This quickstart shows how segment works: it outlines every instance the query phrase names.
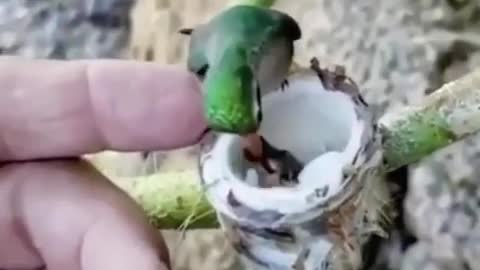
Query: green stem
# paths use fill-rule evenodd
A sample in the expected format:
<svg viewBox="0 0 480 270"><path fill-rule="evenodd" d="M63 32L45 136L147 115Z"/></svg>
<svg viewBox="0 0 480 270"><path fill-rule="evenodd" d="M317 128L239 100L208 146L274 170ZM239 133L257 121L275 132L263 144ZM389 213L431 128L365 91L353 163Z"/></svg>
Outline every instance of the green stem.
<svg viewBox="0 0 480 270"><path fill-rule="evenodd" d="M384 137L384 152L387 170L391 171L404 165L414 163L440 149L462 139L480 130L480 69L479 69L455 81L446 84L430 95L418 106L407 107L400 111L389 113L380 119L379 125Z"/></svg>
<svg viewBox="0 0 480 270"><path fill-rule="evenodd" d="M197 170L193 169L179 172L160 172L146 176L122 177L107 175L118 186L125 191L132 197L142 206L150 220L157 228L168 229L182 229L213 228L218 226L215 212L206 199L199 184L199 174Z"/></svg>

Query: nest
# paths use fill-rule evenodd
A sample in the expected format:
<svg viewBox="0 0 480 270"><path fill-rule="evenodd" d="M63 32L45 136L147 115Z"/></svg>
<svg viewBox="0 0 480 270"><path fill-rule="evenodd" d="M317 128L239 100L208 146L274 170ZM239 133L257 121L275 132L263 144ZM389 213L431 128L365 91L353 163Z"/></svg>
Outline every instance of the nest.
<svg viewBox="0 0 480 270"><path fill-rule="evenodd" d="M258 132L274 146L289 152L305 165L298 177L298 184L291 186L264 184L275 180L275 176L261 171L243 156L241 138L233 134L216 134L203 146L200 161L202 182L209 200L218 213L222 226L233 245L246 264L253 265L258 269L358 269L362 264L362 246L372 234L383 235L385 222L383 208L389 196L387 189L381 179L382 154L379 135L373 118L355 83L345 73L343 68L337 67L332 71L320 68L317 60L313 59L311 66L297 71L288 78L289 85L286 89L271 92L262 97L264 118Z"/></svg>

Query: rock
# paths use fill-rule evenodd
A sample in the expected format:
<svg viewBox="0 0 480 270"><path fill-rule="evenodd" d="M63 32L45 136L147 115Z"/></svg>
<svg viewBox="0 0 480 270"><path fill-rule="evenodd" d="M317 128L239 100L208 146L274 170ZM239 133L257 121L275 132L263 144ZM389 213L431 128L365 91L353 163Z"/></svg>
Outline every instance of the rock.
<svg viewBox="0 0 480 270"><path fill-rule="evenodd" d="M464 269L462 265L468 265L469 269L480 269L480 264L477 263L480 245L478 241L480 236L479 209L478 204L480 196L478 181L475 176L475 169L462 160L461 152L456 151L460 145L454 145L428 161L427 166L421 166L412 170L409 193L405 205L410 226L420 240L419 246L424 243L433 246L429 251L432 260L448 269ZM452 268L452 264L461 268Z"/></svg>
<svg viewBox="0 0 480 270"><path fill-rule="evenodd" d="M128 43L130 23L129 14L135 0L91 0L87 1L59 0L4 0L0 5L0 50L2 54L16 55L31 58L77 59L94 58L124 58Z"/></svg>

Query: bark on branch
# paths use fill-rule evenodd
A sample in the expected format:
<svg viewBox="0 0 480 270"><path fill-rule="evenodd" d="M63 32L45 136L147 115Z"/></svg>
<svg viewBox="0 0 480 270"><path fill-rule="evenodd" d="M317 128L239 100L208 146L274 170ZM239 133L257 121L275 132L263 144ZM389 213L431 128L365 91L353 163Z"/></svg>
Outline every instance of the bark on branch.
<svg viewBox="0 0 480 270"><path fill-rule="evenodd" d="M461 78L446 84L423 100L419 105L407 107L400 111L387 114L380 119L380 127L384 133L384 153L386 160L386 169L391 170L415 162L439 149L465 138L480 129L480 68Z"/></svg>

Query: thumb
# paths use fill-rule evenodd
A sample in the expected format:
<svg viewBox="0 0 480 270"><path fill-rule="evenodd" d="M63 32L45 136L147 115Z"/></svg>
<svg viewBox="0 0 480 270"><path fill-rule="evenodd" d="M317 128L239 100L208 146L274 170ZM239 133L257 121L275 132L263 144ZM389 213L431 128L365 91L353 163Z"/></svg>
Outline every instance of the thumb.
<svg viewBox="0 0 480 270"><path fill-rule="evenodd" d="M89 228L84 238L81 255L81 260L82 270L102 270L106 269L127 270L135 269L150 270L165 270L170 269L170 263L166 247L159 233L152 228L148 228L139 224L136 225L129 221L124 220L120 217L110 217L96 223ZM140 231L136 228L142 228Z"/></svg>

